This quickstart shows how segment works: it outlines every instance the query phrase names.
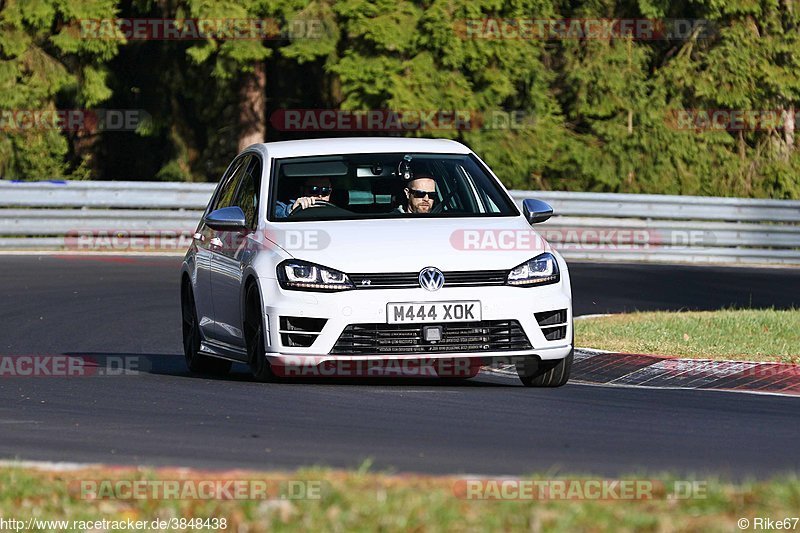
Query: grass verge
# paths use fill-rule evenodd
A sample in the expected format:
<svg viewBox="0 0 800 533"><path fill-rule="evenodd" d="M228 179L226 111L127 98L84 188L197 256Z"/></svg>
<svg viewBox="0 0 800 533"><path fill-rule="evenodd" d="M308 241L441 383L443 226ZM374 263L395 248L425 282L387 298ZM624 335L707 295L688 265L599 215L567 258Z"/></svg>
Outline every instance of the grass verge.
<svg viewBox="0 0 800 533"><path fill-rule="evenodd" d="M69 520L68 530L73 530L72 521L143 521L183 519L225 519L225 530L249 532L311 530L340 531L483 531L494 530L557 531L736 531L738 520L745 518L752 527L755 517L779 518L796 516L800 503L800 483L796 477L786 477L760 482L730 483L714 480L697 482L689 492L687 483L673 478L629 477L624 479L653 484L652 498L559 501L528 498L515 501L465 499L464 480L457 478L308 469L292 473L229 472L225 474L179 470L96 469L67 472L49 472L11 467L0 468L0 514L2 518L26 521L33 516L45 520ZM137 480L155 481L174 480L221 480L268 480L269 487L282 487L269 499L247 500L195 499L87 499L82 483L112 484ZM282 498L289 485L320 483L319 498ZM599 480L595 477L558 478L573 488L583 488L575 494L589 495L589 485L578 480ZM480 490L470 494L497 495L490 481L483 480ZM542 477L522 479L529 481L545 482ZM42 523L32 531L49 530ZM103 494L93 488L90 494ZM211 526L202 529L220 531Z"/></svg>
<svg viewBox="0 0 800 533"><path fill-rule="evenodd" d="M705 312L640 312L579 320L575 322L576 345L629 353L641 353L699 358L800 363L800 310L765 310L725 310Z"/></svg>

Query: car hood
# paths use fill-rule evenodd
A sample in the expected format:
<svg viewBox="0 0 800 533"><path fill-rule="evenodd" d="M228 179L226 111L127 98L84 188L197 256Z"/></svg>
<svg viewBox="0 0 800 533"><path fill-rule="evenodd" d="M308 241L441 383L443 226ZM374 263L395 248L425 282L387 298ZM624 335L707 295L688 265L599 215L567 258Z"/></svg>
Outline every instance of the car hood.
<svg viewBox="0 0 800 533"><path fill-rule="evenodd" d="M498 217L493 218L404 219L373 220L348 220L317 222L286 222L272 225L267 231L268 239L279 246L292 257L312 262L350 273L391 272L415 272L431 265L445 271L509 269L550 249L550 245L535 232L523 217Z"/></svg>

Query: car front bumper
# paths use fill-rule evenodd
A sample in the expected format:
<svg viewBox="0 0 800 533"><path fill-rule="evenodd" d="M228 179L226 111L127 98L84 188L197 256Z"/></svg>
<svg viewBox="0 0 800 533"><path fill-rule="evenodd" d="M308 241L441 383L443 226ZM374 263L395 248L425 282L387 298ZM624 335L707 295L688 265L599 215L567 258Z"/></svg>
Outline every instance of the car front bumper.
<svg viewBox="0 0 800 533"><path fill-rule="evenodd" d="M446 287L433 293L420 288L410 289L359 289L330 293L283 290L275 279L261 279L260 283L265 319L265 354L273 363L311 361L321 362L339 360L363 361L393 359L507 358L515 356L536 356L543 360L555 360L565 358L571 351L573 334L571 297L569 284L564 282L538 287L517 287L501 286L479 287ZM430 351L355 353L332 352L344 330L351 325L387 325L387 303L453 301L476 301L480 301L481 321L517 321L530 346L527 350L495 350L492 345L466 351ZM292 346L287 341L285 322L280 317L299 317L325 320L324 326L313 335L311 346ZM535 314L561 310L565 311L562 335L558 339L548 340ZM421 328L424 324L414 324Z"/></svg>

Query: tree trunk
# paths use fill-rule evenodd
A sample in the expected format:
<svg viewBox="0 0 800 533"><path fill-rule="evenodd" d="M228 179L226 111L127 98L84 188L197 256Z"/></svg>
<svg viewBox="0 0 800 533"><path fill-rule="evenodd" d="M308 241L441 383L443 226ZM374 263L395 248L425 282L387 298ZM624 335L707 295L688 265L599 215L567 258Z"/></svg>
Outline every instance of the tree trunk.
<svg viewBox="0 0 800 533"><path fill-rule="evenodd" d="M782 111L783 119L784 155L788 159L794 149L795 135L795 110L794 106L789 106L789 108Z"/></svg>
<svg viewBox="0 0 800 533"><path fill-rule="evenodd" d="M628 108L627 115L627 131L629 135L633 133L633 110ZM628 75L632 75L632 39L628 39Z"/></svg>
<svg viewBox="0 0 800 533"><path fill-rule="evenodd" d="M265 66L263 62L258 62L254 67L254 72L245 74L239 92L239 139L238 146L239 152L255 143L265 142L266 130L265 114L266 108L266 77Z"/></svg>

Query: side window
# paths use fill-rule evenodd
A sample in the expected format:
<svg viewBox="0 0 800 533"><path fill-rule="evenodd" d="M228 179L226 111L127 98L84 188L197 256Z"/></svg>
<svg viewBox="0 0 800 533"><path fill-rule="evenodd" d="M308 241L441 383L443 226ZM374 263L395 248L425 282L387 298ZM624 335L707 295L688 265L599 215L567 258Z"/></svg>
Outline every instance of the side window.
<svg viewBox="0 0 800 533"><path fill-rule="evenodd" d="M236 197L235 204L241 208L245 215L245 219L249 228L254 230L257 226L258 206L258 197L260 189L260 184L262 165L259 157L252 156L243 175L243 178Z"/></svg>
<svg viewBox="0 0 800 533"><path fill-rule="evenodd" d="M234 163L220 190L212 210L220 209L234 205L234 196L251 156L248 155L241 158Z"/></svg>

